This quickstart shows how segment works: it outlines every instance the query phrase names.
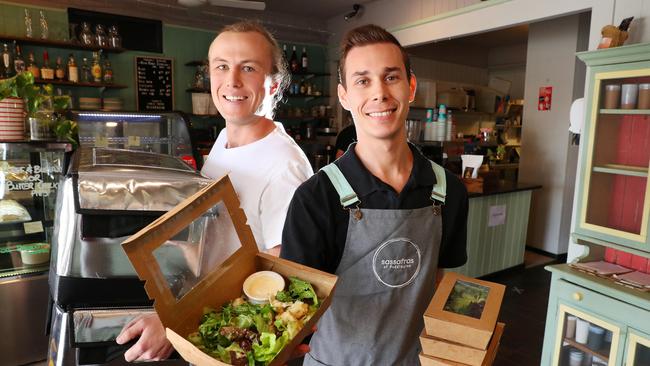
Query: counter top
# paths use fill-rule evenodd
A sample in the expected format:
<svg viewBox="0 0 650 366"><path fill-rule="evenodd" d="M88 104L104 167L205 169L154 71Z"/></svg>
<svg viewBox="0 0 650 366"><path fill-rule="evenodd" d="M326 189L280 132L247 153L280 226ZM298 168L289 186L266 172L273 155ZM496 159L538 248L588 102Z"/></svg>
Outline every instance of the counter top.
<svg viewBox="0 0 650 366"><path fill-rule="evenodd" d="M483 193L477 193L471 192L468 194L469 198L473 198L493 195L509 193L527 190L540 189L542 186L538 184L531 184L527 183L515 182L500 180L497 185L485 187Z"/></svg>

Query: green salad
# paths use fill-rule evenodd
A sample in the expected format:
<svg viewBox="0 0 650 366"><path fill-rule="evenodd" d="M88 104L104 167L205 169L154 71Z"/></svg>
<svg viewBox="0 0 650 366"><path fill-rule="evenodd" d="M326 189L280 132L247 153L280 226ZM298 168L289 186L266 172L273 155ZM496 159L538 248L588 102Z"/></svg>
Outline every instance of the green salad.
<svg viewBox="0 0 650 366"><path fill-rule="evenodd" d="M206 308L197 332L191 333L187 339L204 352L221 361L234 365L268 365L283 348L302 328L318 309L319 301L311 284L296 277L291 277L288 289L277 293L268 304L253 304L240 297L226 304L218 311L211 308Z"/></svg>

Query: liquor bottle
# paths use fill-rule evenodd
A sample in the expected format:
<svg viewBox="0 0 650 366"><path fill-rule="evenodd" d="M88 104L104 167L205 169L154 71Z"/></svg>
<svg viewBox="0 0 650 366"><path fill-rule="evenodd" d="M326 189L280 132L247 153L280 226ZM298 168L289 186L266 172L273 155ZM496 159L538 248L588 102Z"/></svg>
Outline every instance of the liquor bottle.
<svg viewBox="0 0 650 366"><path fill-rule="evenodd" d="M293 48L289 64L291 72L298 72L299 70L299 65L296 52L296 46L293 46Z"/></svg>
<svg viewBox="0 0 650 366"><path fill-rule="evenodd" d="M43 51L43 66L42 66L40 71L41 77L43 80L53 80L54 78L54 69L51 68L49 64L49 56L47 50Z"/></svg>
<svg viewBox="0 0 650 366"><path fill-rule="evenodd" d="M93 62L91 70L93 81L98 83L102 81L102 68L100 64L99 56L99 52L93 52Z"/></svg>
<svg viewBox="0 0 650 366"><path fill-rule="evenodd" d="M103 82L107 84L112 84L113 82L113 72L110 61L107 58L104 63L103 74Z"/></svg>
<svg viewBox="0 0 650 366"><path fill-rule="evenodd" d="M82 60L81 77L81 81L85 83L91 82L93 79L88 63L88 60L85 56Z"/></svg>
<svg viewBox="0 0 650 366"><path fill-rule="evenodd" d="M14 69L17 75L18 74L24 72L26 69L26 65L24 59L23 59L20 46L16 44L15 46L16 54L15 58L14 59Z"/></svg>
<svg viewBox="0 0 650 366"><path fill-rule="evenodd" d="M283 59L285 63L286 61L288 65L287 45L285 43L283 46Z"/></svg>
<svg viewBox="0 0 650 366"><path fill-rule="evenodd" d="M301 65L302 71L307 71L308 67L308 58L307 54L306 49L305 47L302 48L301 61Z"/></svg>
<svg viewBox="0 0 650 366"><path fill-rule="evenodd" d="M27 38L31 38L33 37L33 33L32 20L30 11L26 8L24 10L25 15L24 17L25 33L25 37Z"/></svg>
<svg viewBox="0 0 650 366"><path fill-rule="evenodd" d="M33 76L36 80L40 78L40 69L36 64L33 52L30 52L28 56L27 71L31 72Z"/></svg>
<svg viewBox="0 0 650 366"><path fill-rule="evenodd" d="M0 56L0 78L7 78L12 77L14 73L13 56L9 48L8 44L4 43L3 46L3 50Z"/></svg>
<svg viewBox="0 0 650 366"><path fill-rule="evenodd" d="M306 84L304 79L301 79L300 85L299 88L299 94L301 95L305 95L307 89Z"/></svg>
<svg viewBox="0 0 650 366"><path fill-rule="evenodd" d="M43 39L47 39L49 36L49 28L48 23L45 17L43 10L40 10L40 24L41 34L40 38Z"/></svg>
<svg viewBox="0 0 650 366"><path fill-rule="evenodd" d="M68 81L75 83L79 82L79 72L73 54L70 54L69 57L67 65L68 71Z"/></svg>
<svg viewBox="0 0 650 366"><path fill-rule="evenodd" d="M64 80L65 78L65 69L62 64L62 58L59 56L58 55L56 62L55 74L55 78L58 80Z"/></svg>

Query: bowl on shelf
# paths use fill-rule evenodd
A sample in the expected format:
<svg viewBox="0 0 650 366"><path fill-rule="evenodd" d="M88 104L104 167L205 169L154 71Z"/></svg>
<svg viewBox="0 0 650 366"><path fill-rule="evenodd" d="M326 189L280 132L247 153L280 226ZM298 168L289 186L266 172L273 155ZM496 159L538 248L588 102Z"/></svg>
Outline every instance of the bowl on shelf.
<svg viewBox="0 0 650 366"><path fill-rule="evenodd" d="M46 243L33 243L35 244L20 245L19 248L22 263L28 265L34 265L43 264L48 262L50 258L50 244Z"/></svg>

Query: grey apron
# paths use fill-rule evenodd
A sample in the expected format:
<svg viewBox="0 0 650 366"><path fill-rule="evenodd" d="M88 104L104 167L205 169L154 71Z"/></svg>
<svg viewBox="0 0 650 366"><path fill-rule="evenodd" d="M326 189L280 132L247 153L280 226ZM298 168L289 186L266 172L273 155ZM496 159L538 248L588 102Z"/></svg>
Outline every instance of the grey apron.
<svg viewBox="0 0 650 366"><path fill-rule="evenodd" d="M311 352L305 356L304 365L419 365L418 353L420 349L419 336L423 328L422 315L433 296L442 226L441 209L446 193L445 169L432 162L436 180L432 194L432 206L416 209L403 210L383 209L359 209L360 201L345 178L336 165L331 164L323 168L336 189L343 207L351 210L344 252L336 272L339 278L331 305L319 322L310 344Z"/></svg>

